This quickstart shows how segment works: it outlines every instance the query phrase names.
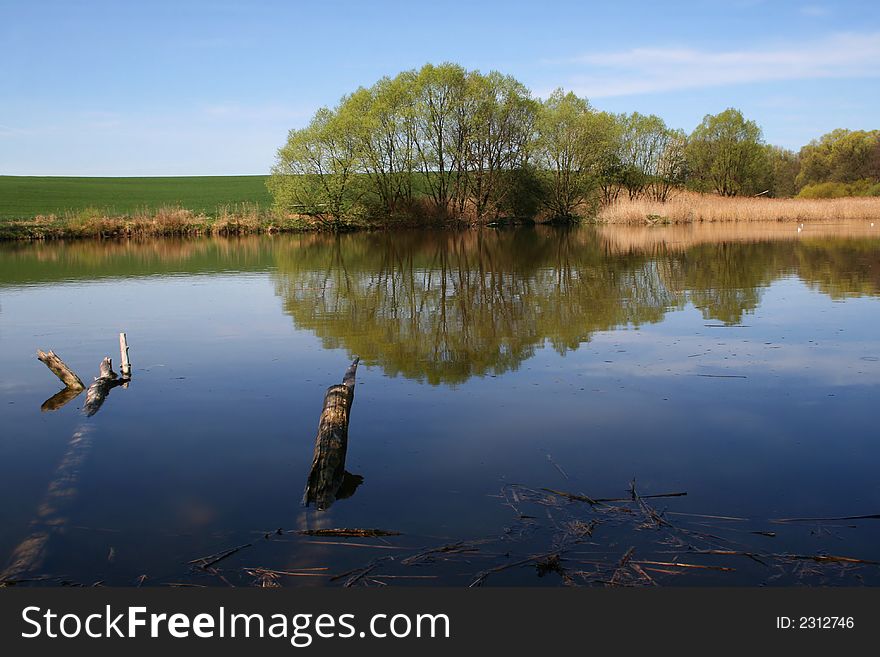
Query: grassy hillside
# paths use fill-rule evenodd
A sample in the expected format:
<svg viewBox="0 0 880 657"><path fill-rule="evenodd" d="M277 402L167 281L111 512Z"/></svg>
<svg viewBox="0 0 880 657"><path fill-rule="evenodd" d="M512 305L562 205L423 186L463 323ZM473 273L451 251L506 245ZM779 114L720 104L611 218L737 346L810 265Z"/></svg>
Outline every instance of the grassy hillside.
<svg viewBox="0 0 880 657"><path fill-rule="evenodd" d="M39 215L61 215L77 212L88 208L102 211L109 215L129 215L139 211L152 210L170 206L177 206L199 213L214 215L220 206L231 206L246 203L268 208L271 203L271 198L265 186L266 176L132 177L38 177L0 176L0 220L33 217Z"/></svg>

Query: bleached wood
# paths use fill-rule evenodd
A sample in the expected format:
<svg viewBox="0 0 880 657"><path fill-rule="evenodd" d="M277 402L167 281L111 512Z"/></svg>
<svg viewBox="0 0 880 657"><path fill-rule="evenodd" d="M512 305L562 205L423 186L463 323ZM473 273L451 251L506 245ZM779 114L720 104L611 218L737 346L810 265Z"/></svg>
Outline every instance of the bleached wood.
<svg viewBox="0 0 880 657"><path fill-rule="evenodd" d="M120 372L123 377L127 378L131 378L131 366L128 353L129 349L126 334L122 331L119 336L121 359L120 360Z"/></svg>
<svg viewBox="0 0 880 657"><path fill-rule="evenodd" d="M38 349L37 354L38 359L42 362L64 383L66 387L81 391L85 386L79 377L51 350L47 353Z"/></svg>

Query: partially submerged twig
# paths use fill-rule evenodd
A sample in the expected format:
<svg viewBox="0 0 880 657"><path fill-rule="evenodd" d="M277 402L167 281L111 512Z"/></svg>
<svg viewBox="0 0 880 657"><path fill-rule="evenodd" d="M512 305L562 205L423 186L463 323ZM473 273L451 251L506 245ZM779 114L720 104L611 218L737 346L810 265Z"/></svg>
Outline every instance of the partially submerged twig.
<svg viewBox="0 0 880 657"><path fill-rule="evenodd" d="M372 537L395 536L403 535L399 532L376 529L344 528L328 528L326 529L316 529L298 530L296 533L303 535L316 536L354 537Z"/></svg>
<svg viewBox="0 0 880 657"><path fill-rule="evenodd" d="M195 559L187 562L188 564L195 565L203 569L207 569L211 566L248 547L252 547L252 543L248 543L224 550L220 552Z"/></svg>
<svg viewBox="0 0 880 657"><path fill-rule="evenodd" d="M560 554L554 552L538 555L534 555L529 557L512 563L504 564L482 571L476 575L475 579L469 584L469 588L480 587L491 574L532 563L539 564L555 557L556 563L554 570L562 570L558 563Z"/></svg>
<svg viewBox="0 0 880 657"><path fill-rule="evenodd" d="M769 522L777 523L781 524L786 523L809 522L828 522L850 520L875 519L880 519L880 514L868 514L866 515L860 515L833 517L816 517L812 518L808 517L802 518L788 518L770 519Z"/></svg>
<svg viewBox="0 0 880 657"><path fill-rule="evenodd" d="M342 586L347 588L352 586L364 578L375 569L376 566L393 558L391 557L381 557L373 560L363 567L351 570L341 574L331 577L330 581L335 581L344 577L348 577Z"/></svg>

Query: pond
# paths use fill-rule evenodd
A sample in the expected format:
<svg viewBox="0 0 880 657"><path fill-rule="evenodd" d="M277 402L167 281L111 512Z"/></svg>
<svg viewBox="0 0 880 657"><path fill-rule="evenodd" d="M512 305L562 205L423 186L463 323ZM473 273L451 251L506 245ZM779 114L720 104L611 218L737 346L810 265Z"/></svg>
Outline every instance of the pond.
<svg viewBox="0 0 880 657"><path fill-rule="evenodd" d="M0 245L0 464L0 567L8 584L341 586L347 585L649 585L880 584L880 445L876 428L880 369L880 231L871 225L733 224L682 227L550 227L150 241L89 241ZM326 510L301 506L325 390L340 381L355 355L360 358L348 434L346 487ZM133 370L130 384L114 387L95 416L83 414L84 393L54 411L44 408L61 384L35 357L36 349L53 350L89 385L105 355L118 370L118 332L127 333ZM378 529L382 535L333 535L332 529Z"/></svg>

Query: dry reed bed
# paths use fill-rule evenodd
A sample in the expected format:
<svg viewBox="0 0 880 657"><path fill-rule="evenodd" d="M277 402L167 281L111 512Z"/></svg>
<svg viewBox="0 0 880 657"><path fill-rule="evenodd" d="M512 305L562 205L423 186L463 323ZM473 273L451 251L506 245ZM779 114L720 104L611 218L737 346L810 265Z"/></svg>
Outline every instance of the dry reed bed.
<svg viewBox="0 0 880 657"><path fill-rule="evenodd" d="M43 215L27 220L0 222L0 239L38 239L104 237L194 236L207 235L244 235L307 228L308 221L299 217L281 218L261 210L257 206L244 205L218 208L216 216L210 216L179 207L164 207L154 211L143 210L132 215L114 216L95 210L88 210L62 215Z"/></svg>
<svg viewBox="0 0 880 657"><path fill-rule="evenodd" d="M620 224L718 222L787 221L791 222L844 221L880 219L880 197L856 197L833 199L782 199L746 197L724 197L683 192L672 197L664 203L645 199L622 199L601 209L597 217L600 222Z"/></svg>
<svg viewBox="0 0 880 657"><path fill-rule="evenodd" d="M862 220L843 220L835 222L827 221L798 224L780 221L765 221L698 223L676 223L668 225L630 224L619 224L601 225L596 228L606 249L612 253L654 253L658 250L681 252L699 245L736 242L801 241L835 238L869 238L880 239L880 221L874 222Z"/></svg>

